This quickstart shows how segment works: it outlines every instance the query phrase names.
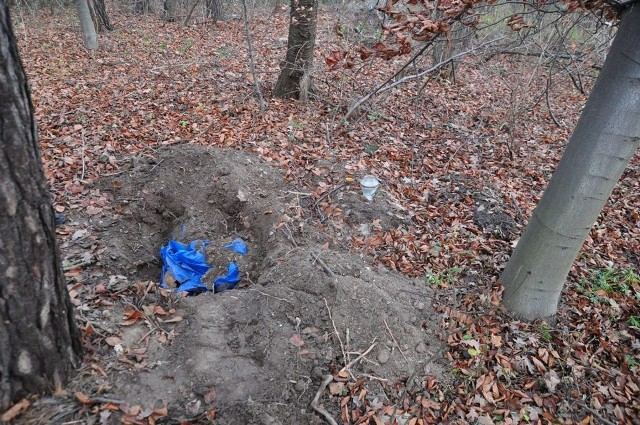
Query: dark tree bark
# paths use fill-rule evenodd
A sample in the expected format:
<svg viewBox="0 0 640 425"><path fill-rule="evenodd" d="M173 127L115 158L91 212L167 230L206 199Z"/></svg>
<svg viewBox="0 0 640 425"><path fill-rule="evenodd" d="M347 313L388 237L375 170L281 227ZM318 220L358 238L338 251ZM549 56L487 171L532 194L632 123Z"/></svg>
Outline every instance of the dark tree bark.
<svg viewBox="0 0 640 425"><path fill-rule="evenodd" d="M113 27L110 22L108 14L106 8L104 0L90 0L89 5L91 16L97 31L112 31Z"/></svg>
<svg viewBox="0 0 640 425"><path fill-rule="evenodd" d="M81 353L79 333L73 319L73 309L68 294L56 241L52 203L44 174L29 89L17 48L6 3L0 0L0 265L0 410L6 409L11 402L27 393L44 392L62 386L78 364Z"/></svg>
<svg viewBox="0 0 640 425"><path fill-rule="evenodd" d="M149 0L134 0L134 13L137 14L145 14L150 12L150 4Z"/></svg>
<svg viewBox="0 0 640 425"><path fill-rule="evenodd" d="M303 100L307 99L312 89L311 71L313 66L313 53L315 44L317 16L317 0L292 0L291 4L288 42L286 58L274 90L274 96L284 98L295 98Z"/></svg>
<svg viewBox="0 0 640 425"><path fill-rule="evenodd" d="M163 14L162 18L168 22L172 22L176 20L176 0L164 0L163 3Z"/></svg>
<svg viewBox="0 0 640 425"><path fill-rule="evenodd" d="M211 19L215 21L220 21L224 20L224 6L222 0L206 0L206 16Z"/></svg>

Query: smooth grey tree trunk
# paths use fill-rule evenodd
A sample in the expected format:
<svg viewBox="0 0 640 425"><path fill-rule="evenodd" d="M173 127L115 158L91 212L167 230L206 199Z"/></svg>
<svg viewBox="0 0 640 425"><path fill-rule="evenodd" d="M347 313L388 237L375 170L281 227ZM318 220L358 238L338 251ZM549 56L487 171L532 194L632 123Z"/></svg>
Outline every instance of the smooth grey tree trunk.
<svg viewBox="0 0 640 425"><path fill-rule="evenodd" d="M274 90L274 96L282 98L296 98L305 101L312 89L311 71L313 66L313 54L315 43L317 19L317 0L292 0L291 5L288 43L285 61L282 65L282 69Z"/></svg>
<svg viewBox="0 0 640 425"><path fill-rule="evenodd" d="M88 50L94 50L98 48L96 28L95 30L87 0L75 0L75 4L79 19L85 46Z"/></svg>
<svg viewBox="0 0 640 425"><path fill-rule="evenodd" d="M55 235L53 208L44 174L29 89L19 56L6 3L0 0L0 412L4 411L12 401L31 393L47 392L63 385L79 362L81 346L78 330L73 319L73 308L68 294Z"/></svg>
<svg viewBox="0 0 640 425"><path fill-rule="evenodd" d="M562 289L571 267L585 239L620 177L640 144L640 4L634 4L625 11L617 34L601 71L563 156L523 235L500 278L505 287L503 302L506 308L518 316L528 319L549 317L556 313Z"/></svg>

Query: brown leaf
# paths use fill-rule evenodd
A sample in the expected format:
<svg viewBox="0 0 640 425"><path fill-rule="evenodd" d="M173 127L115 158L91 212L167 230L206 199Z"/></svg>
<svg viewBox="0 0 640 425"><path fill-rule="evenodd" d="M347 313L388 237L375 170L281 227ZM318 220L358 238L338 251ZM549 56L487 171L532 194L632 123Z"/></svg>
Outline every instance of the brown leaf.
<svg viewBox="0 0 640 425"><path fill-rule="evenodd" d="M93 216L99 214L103 211L103 209L99 207L96 207L91 205L86 208L86 213L89 215Z"/></svg>
<svg viewBox="0 0 640 425"><path fill-rule="evenodd" d="M144 317L144 313L142 311L138 310L130 309L131 310L126 310L123 316L124 321L120 324L124 326L129 326L135 324L136 322Z"/></svg>
<svg viewBox="0 0 640 425"><path fill-rule="evenodd" d="M158 408L153 410L151 417L155 419L158 419L164 417L168 415L168 409L165 407L161 408Z"/></svg>
<svg viewBox="0 0 640 425"><path fill-rule="evenodd" d="M491 344L495 347L497 348L501 346L502 344L502 339L501 335L493 334L491 334Z"/></svg>
<svg viewBox="0 0 640 425"><path fill-rule="evenodd" d="M213 421L216 419L217 413L217 409L214 408L206 411L206 416L208 420Z"/></svg>
<svg viewBox="0 0 640 425"><path fill-rule="evenodd" d="M212 403L215 400L216 396L216 391L214 386L211 386L204 395L204 401L208 404Z"/></svg>
<svg viewBox="0 0 640 425"><path fill-rule="evenodd" d="M6 423L12 420L24 411L30 406L30 402L26 399L22 399L1 415L2 423Z"/></svg>
<svg viewBox="0 0 640 425"><path fill-rule="evenodd" d="M179 316L174 316L174 317L164 320L164 323L177 323L182 321L183 319L183 317Z"/></svg>
<svg viewBox="0 0 640 425"><path fill-rule="evenodd" d="M537 357L533 356L531 356L531 358L537 369L540 373L544 372L547 370L545 366Z"/></svg>
<svg viewBox="0 0 640 425"><path fill-rule="evenodd" d="M550 370L550 371L546 373L544 377L544 381L546 385L549 392L553 393L555 390L557 386L561 381L558 376L556 372L554 370Z"/></svg>
<svg viewBox="0 0 640 425"><path fill-rule="evenodd" d="M289 342L293 345L299 348L303 346L304 344L304 342L299 334L293 334L291 338L290 336Z"/></svg>
<svg viewBox="0 0 640 425"><path fill-rule="evenodd" d="M83 393L79 391L77 392L75 392L74 395L80 403L85 404L93 404L94 402L93 400L88 397Z"/></svg>
<svg viewBox="0 0 640 425"><path fill-rule="evenodd" d="M154 311L154 313L158 315L165 316L169 314L168 312L164 310L161 306L155 306Z"/></svg>
<svg viewBox="0 0 640 425"><path fill-rule="evenodd" d="M384 425L384 424L380 418L376 415L373 416L373 420L374 420L376 425Z"/></svg>
<svg viewBox="0 0 640 425"><path fill-rule="evenodd" d="M329 384L329 390L332 395L338 395L342 393L346 385L342 382L334 382Z"/></svg>
<svg viewBox="0 0 640 425"><path fill-rule="evenodd" d="M105 338L105 342L110 346L113 347L117 345L122 343L122 342L121 338L114 336L109 337Z"/></svg>

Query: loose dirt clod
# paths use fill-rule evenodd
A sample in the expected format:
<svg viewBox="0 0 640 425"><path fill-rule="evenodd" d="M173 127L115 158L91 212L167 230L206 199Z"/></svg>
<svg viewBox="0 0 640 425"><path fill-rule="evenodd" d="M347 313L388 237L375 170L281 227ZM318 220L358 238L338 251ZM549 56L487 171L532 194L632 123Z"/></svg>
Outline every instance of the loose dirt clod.
<svg viewBox="0 0 640 425"><path fill-rule="evenodd" d="M324 377L351 365L339 376L345 381L372 376L366 398L387 399L383 383L405 379L412 374L437 374L441 370L430 359L439 349L439 343L428 330L436 327L435 313L423 305L430 305L431 290L395 273L373 267L354 254L326 248L295 232L296 226L287 222L287 189L280 176L262 160L240 152L184 146L164 151L150 163L138 164L126 174L102 181L103 191L110 191L121 217L102 230L101 238L107 247L99 260L113 274L126 276L129 281L157 281L161 272L158 251L171 237L185 243L199 238L211 241L205 255L214 268L206 283L223 274L230 258L238 260L242 279L237 289L216 294L210 292L194 297L180 298L174 306L183 321L161 327L170 336L164 345L151 337L141 325L122 327L124 350L146 349L146 367L142 371L130 366L115 376L110 397L151 408L166 405L172 418L198 419L215 408L220 423L267 424L311 424L324 422L309 406ZM240 236L248 243L249 254L243 258L221 247ZM333 417L340 418L337 404L333 406L326 395L318 400Z"/></svg>

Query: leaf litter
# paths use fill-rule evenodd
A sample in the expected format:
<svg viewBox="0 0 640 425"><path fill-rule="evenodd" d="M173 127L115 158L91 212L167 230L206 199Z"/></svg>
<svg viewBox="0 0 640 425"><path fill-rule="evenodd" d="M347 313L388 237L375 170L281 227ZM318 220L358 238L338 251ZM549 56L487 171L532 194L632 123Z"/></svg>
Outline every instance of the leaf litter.
<svg viewBox="0 0 640 425"><path fill-rule="evenodd" d="M272 99L264 115L252 99L240 22L200 22L187 27L117 13L118 30L101 36L103 47L90 58L80 47L80 36L69 19L44 15L22 28L21 49L33 91L47 177L53 191L57 211L70 217L58 229L71 294L83 333L86 361L67 393L21 401L5 414L25 423L66 420L90 413L104 423L201 422L232 419L247 423L322 423L308 406L326 375L332 378L318 405L341 423L634 423L640 415L639 275L640 249L638 158L637 154L596 223L571 273L555 323L513 321L499 306L501 291L496 279L553 170L585 98L559 75L553 105L566 126L557 129L547 111L533 107L514 131L518 146L511 145L503 127L508 115L509 87L503 76L469 59L459 66L456 80L432 79L421 89L405 85L346 127L335 128L346 88L355 94L385 77L399 60L366 62L361 70L320 70L317 85L323 97L307 105ZM183 225L197 237L216 237L227 245L238 235L249 242L251 255L239 264L244 273L240 290L215 297L183 297L158 288L158 248ZM267 93L273 86L284 47L276 41L288 25L282 16L252 20L261 86ZM373 172L383 184L373 203L363 202L352 177ZM375 341L381 344L345 373L341 369ZM499 64L516 75L527 65L506 58ZM228 253L208 252L213 264L226 264ZM185 144L233 148L237 152L178 146ZM318 28L330 28L333 16L322 14ZM329 55L327 43L319 42L319 56ZM268 166L282 170L286 184ZM412 278L389 273L376 263Z"/></svg>

